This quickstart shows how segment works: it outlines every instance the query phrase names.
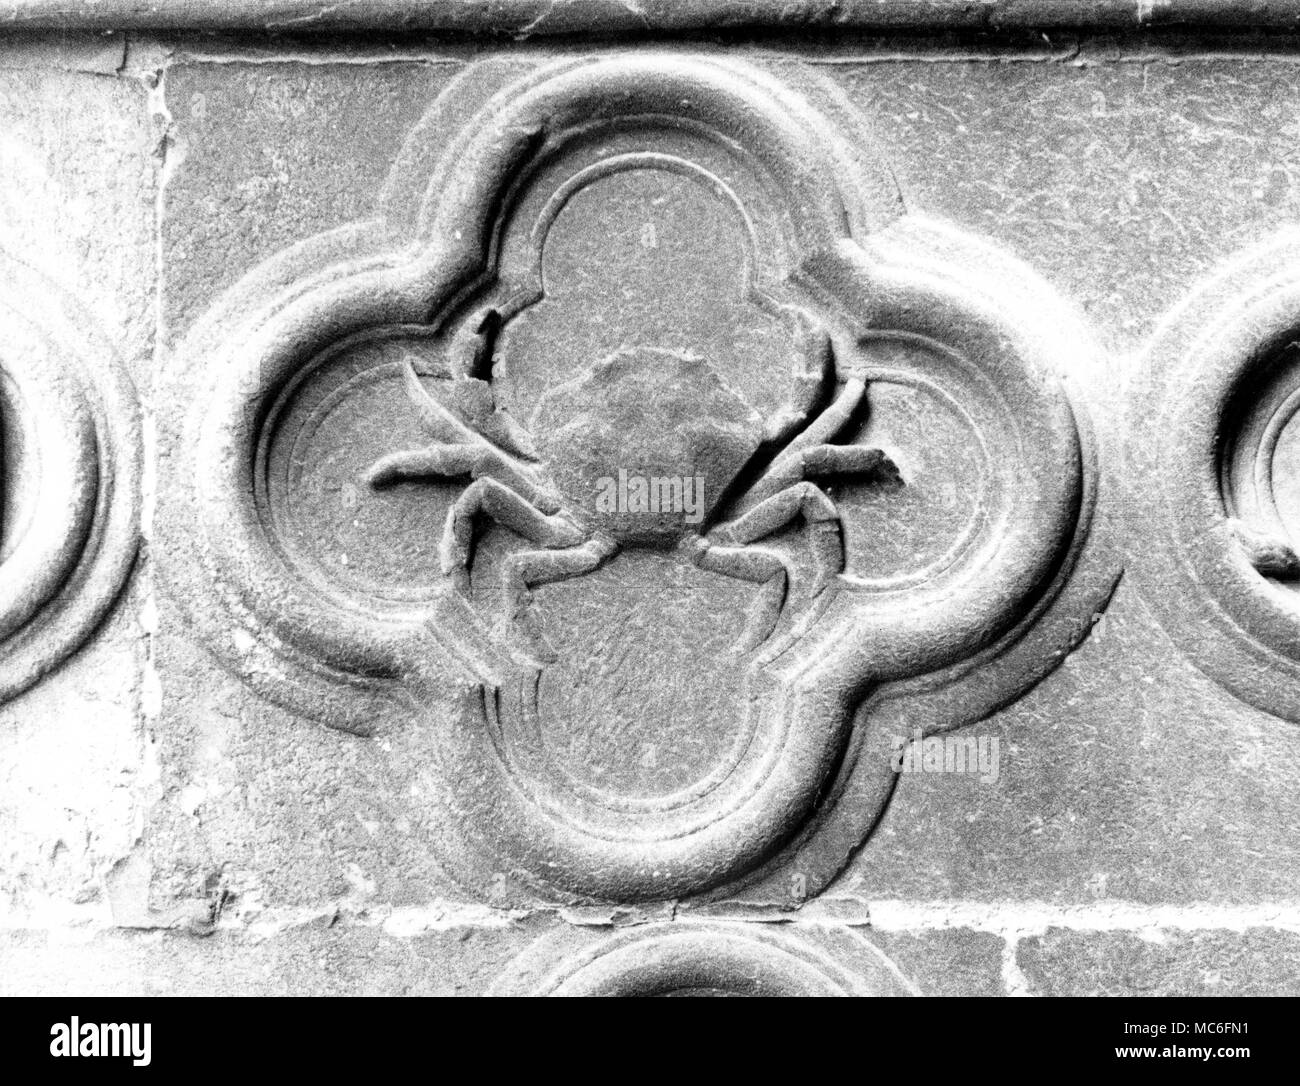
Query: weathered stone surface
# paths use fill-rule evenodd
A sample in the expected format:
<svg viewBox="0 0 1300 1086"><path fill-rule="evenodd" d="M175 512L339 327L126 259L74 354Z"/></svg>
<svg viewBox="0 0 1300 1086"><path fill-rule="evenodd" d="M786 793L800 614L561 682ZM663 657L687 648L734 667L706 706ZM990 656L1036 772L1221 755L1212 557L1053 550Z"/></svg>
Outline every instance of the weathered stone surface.
<svg viewBox="0 0 1300 1086"><path fill-rule="evenodd" d="M0 994L54 995L72 989L88 995L506 995L569 982L593 966L629 951L643 966L662 950L666 964L656 978L671 987L673 960L688 969L714 954L717 942L689 940L692 958L675 957L676 944L664 940L666 934L698 933L701 925L637 924L629 927L588 923L589 918L544 916L521 920L487 914L463 918L397 909L366 918L327 916L281 925L262 917L237 930L231 922L204 937L165 930L89 932L33 930L0 934L0 952L6 964ZM793 980L844 987L860 995L1001 995L1001 941L978 933L952 931L913 936L809 925L726 923L711 927L735 953L711 966L718 987L761 979L775 987ZM609 982L622 971L603 969Z"/></svg>
<svg viewBox="0 0 1300 1086"><path fill-rule="evenodd" d="M0 934L0 952L5 964L0 989L3 995L55 995L69 991L96 996L447 996L483 994L532 936L525 930L468 926L413 936L392 936L378 927L339 929L325 919L267 937L222 932L202 937L162 931L143 932L115 931L92 936L39 931Z"/></svg>
<svg viewBox="0 0 1300 1086"><path fill-rule="evenodd" d="M868 939L886 955L911 987L923 996L957 996L988 997L1009 995L1004 977L1005 941L992 933L962 928L910 932L860 930L861 937Z"/></svg>
<svg viewBox="0 0 1300 1086"><path fill-rule="evenodd" d="M296 242L373 214L384 179L411 126L457 67L450 60L432 64L186 63L183 57L163 70L155 98L163 128L165 155L160 228L163 261L162 334L173 344L212 301L258 263Z"/></svg>
<svg viewBox="0 0 1300 1086"><path fill-rule="evenodd" d="M119 40L114 62L93 44L41 51L6 42L0 73L0 422L3 472L0 535L0 831L0 911L21 920L104 910L106 881L135 842L149 776L147 695L144 688L148 633L147 587L122 588L137 555L143 451L131 375L147 381L153 340L152 144L143 88L114 78L123 51ZM30 68L8 63L29 56Z"/></svg>
<svg viewBox="0 0 1300 1086"><path fill-rule="evenodd" d="M0 39L0 166L5 180L0 198L0 246L70 295L123 361L137 386L147 386L153 375L157 249L155 214L156 133L150 114L147 88L135 78L117 73L126 61L122 38L61 38Z"/></svg>
<svg viewBox="0 0 1300 1086"><path fill-rule="evenodd" d="M876 129L889 146L900 183L918 206L963 224L1015 250L1088 314L1089 325L1107 348L1108 375L1093 385L1093 393L1122 394L1139 373L1129 356L1144 349L1157 325L1203 279L1233 257L1292 223L1300 212L1294 115L1297 92L1285 57L1250 56L1242 46L1219 57L1177 50L1067 45L1033 55L975 56L965 63L917 67L889 60L836 64L834 70L856 99L871 102Z"/></svg>
<svg viewBox="0 0 1300 1086"><path fill-rule="evenodd" d="M82 913L108 914L107 883L135 843L142 807L148 801L146 747L139 695L142 660L140 627L130 615L118 613L58 675L57 681L43 683L0 708L0 841L0 910L17 924L74 919ZM132 593L123 602L124 609L139 599Z"/></svg>
<svg viewBox="0 0 1300 1086"><path fill-rule="evenodd" d="M1289 775L1300 754L1300 737L1293 726L1242 704L1184 661L1126 584L1088 640L1050 679L1011 708L969 730L999 742L998 780L982 785L977 774L907 774L901 779L881 824L839 886L863 897L928 901L955 893L962 898L992 902L1104 903L1111 900L1156 903L1291 901L1300 871L1296 833L1300 810Z"/></svg>
<svg viewBox="0 0 1300 1086"><path fill-rule="evenodd" d="M46 372L59 397L4 391L0 589L24 518L64 471L89 517L42 517L55 556L14 592L15 627L0 634L0 894L6 991L450 993L744 991L1027 995L1294 991L1300 820L1294 463L1296 146L1294 58L1202 39L935 38L936 27L1123 26L1241 18L1231 5L934 4L907 40L802 34L826 9L735 4L706 18L785 32L782 42L533 43L326 36L381 21L385 4L153 7L141 24L244 28L242 37L21 34L0 47L0 231L3 376ZM406 28L549 32L692 28L704 5L425 5ZM904 12L890 4L838 5L835 23L878 32ZM105 5L58 7L71 25L127 26ZM29 2L2 17L31 28L57 13ZM17 436L83 413L64 441ZM292 40L249 31L278 19L298 21Z"/></svg>
<svg viewBox="0 0 1300 1086"><path fill-rule="evenodd" d="M1293 931L1261 927L1238 931L1211 930L1203 931L1108 932L1052 930L1020 943L1017 959L1033 995L1160 996L1293 996L1300 992L1300 937Z"/></svg>

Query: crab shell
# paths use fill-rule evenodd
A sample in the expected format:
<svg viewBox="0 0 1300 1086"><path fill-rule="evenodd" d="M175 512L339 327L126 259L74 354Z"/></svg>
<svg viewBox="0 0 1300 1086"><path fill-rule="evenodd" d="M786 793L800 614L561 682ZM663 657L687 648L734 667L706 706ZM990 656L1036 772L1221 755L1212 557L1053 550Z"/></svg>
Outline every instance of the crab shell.
<svg viewBox="0 0 1300 1086"><path fill-rule="evenodd" d="M542 397L529 421L543 461L568 511L590 534L601 533L624 545L670 546L705 522L763 442L763 417L724 382L706 360L692 353L636 346L614 353L580 376L550 390ZM696 505L647 511L609 506L598 498L620 480L690 481Z"/></svg>

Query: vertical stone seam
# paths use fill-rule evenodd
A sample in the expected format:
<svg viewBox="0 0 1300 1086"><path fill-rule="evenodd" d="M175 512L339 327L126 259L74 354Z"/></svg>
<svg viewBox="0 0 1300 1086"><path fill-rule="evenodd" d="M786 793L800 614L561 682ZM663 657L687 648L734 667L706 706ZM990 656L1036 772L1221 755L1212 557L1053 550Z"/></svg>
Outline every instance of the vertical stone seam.
<svg viewBox="0 0 1300 1086"><path fill-rule="evenodd" d="M159 616L153 547L153 532L157 492L157 431L152 391L164 357L163 289L164 275L163 233L164 193L170 170L169 149L172 119L165 100L165 67L143 75L150 125L159 124L155 155L158 160L153 173L153 204L154 280L152 286L154 326L152 355L148 380L140 391L139 402L141 439L143 447L141 484L140 559L136 570L141 584L142 600L139 620L144 636L139 698L141 742L141 766L135 822L135 848L140 849L144 838L146 811L155 798L162 775L157 753L157 729L162 709L162 681L156 658Z"/></svg>

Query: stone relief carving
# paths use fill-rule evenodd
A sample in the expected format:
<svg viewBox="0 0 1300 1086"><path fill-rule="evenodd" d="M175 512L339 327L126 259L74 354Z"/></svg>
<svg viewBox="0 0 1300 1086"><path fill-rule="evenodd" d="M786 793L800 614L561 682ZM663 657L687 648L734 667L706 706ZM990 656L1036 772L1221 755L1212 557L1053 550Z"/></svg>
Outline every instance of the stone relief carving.
<svg viewBox="0 0 1300 1086"><path fill-rule="evenodd" d="M1070 309L1021 264L969 235L906 210L869 127L831 87L796 66L645 52L548 63L486 61L445 91L405 144L375 218L308 241L249 274L190 333L164 395L194 407L187 420L162 436L162 494L194 532L163 555L170 589L219 656L265 696L335 728L371 735L417 713L445 720L428 760L446 814L440 852L465 884L485 895L627 900L735 896L797 904L832 879L878 818L894 780L885 751L891 735L956 727L994 711L1039 679L1082 637L1114 584L1113 560L1089 531L1099 477L1090 433L1067 394L1065 375L1089 372L1096 349Z"/></svg>
<svg viewBox="0 0 1300 1086"><path fill-rule="evenodd" d="M93 329L93 323L56 285L9 253L0 250L0 406L0 447L4 484L0 523L0 700L16 696L48 673L83 643L113 604L133 564L138 543L141 444L134 393L111 348Z"/></svg>
<svg viewBox="0 0 1300 1086"><path fill-rule="evenodd" d="M1134 395L1128 429L1128 561L1145 597L1169 636L1198 667L1248 703L1290 720L1300 720L1300 595L1300 558L1294 548L1300 529L1300 491L1295 488L1300 375L1296 339L1300 308L1300 268L1293 255L1300 234L1291 229L1224 266L1164 320L1151 342Z"/></svg>
<svg viewBox="0 0 1300 1086"><path fill-rule="evenodd" d="M564 931L544 937L514 960L486 994L493 996L814 996L907 996L920 994L886 955L863 937L842 929L813 928L789 930L767 925L681 921L633 928L589 942Z"/></svg>

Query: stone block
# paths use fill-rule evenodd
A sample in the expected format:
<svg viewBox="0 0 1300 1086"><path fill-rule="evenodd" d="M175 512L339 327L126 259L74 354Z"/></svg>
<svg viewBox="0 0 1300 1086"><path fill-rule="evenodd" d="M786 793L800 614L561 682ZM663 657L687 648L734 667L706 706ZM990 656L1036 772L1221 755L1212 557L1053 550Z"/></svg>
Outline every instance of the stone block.
<svg viewBox="0 0 1300 1086"><path fill-rule="evenodd" d="M1297 4L912 4L298 3L18 3L0 21L0 989L8 993L1065 995L1294 992L1300 690L1298 363L1300 283L1294 56L1255 31L1300 20Z"/></svg>

